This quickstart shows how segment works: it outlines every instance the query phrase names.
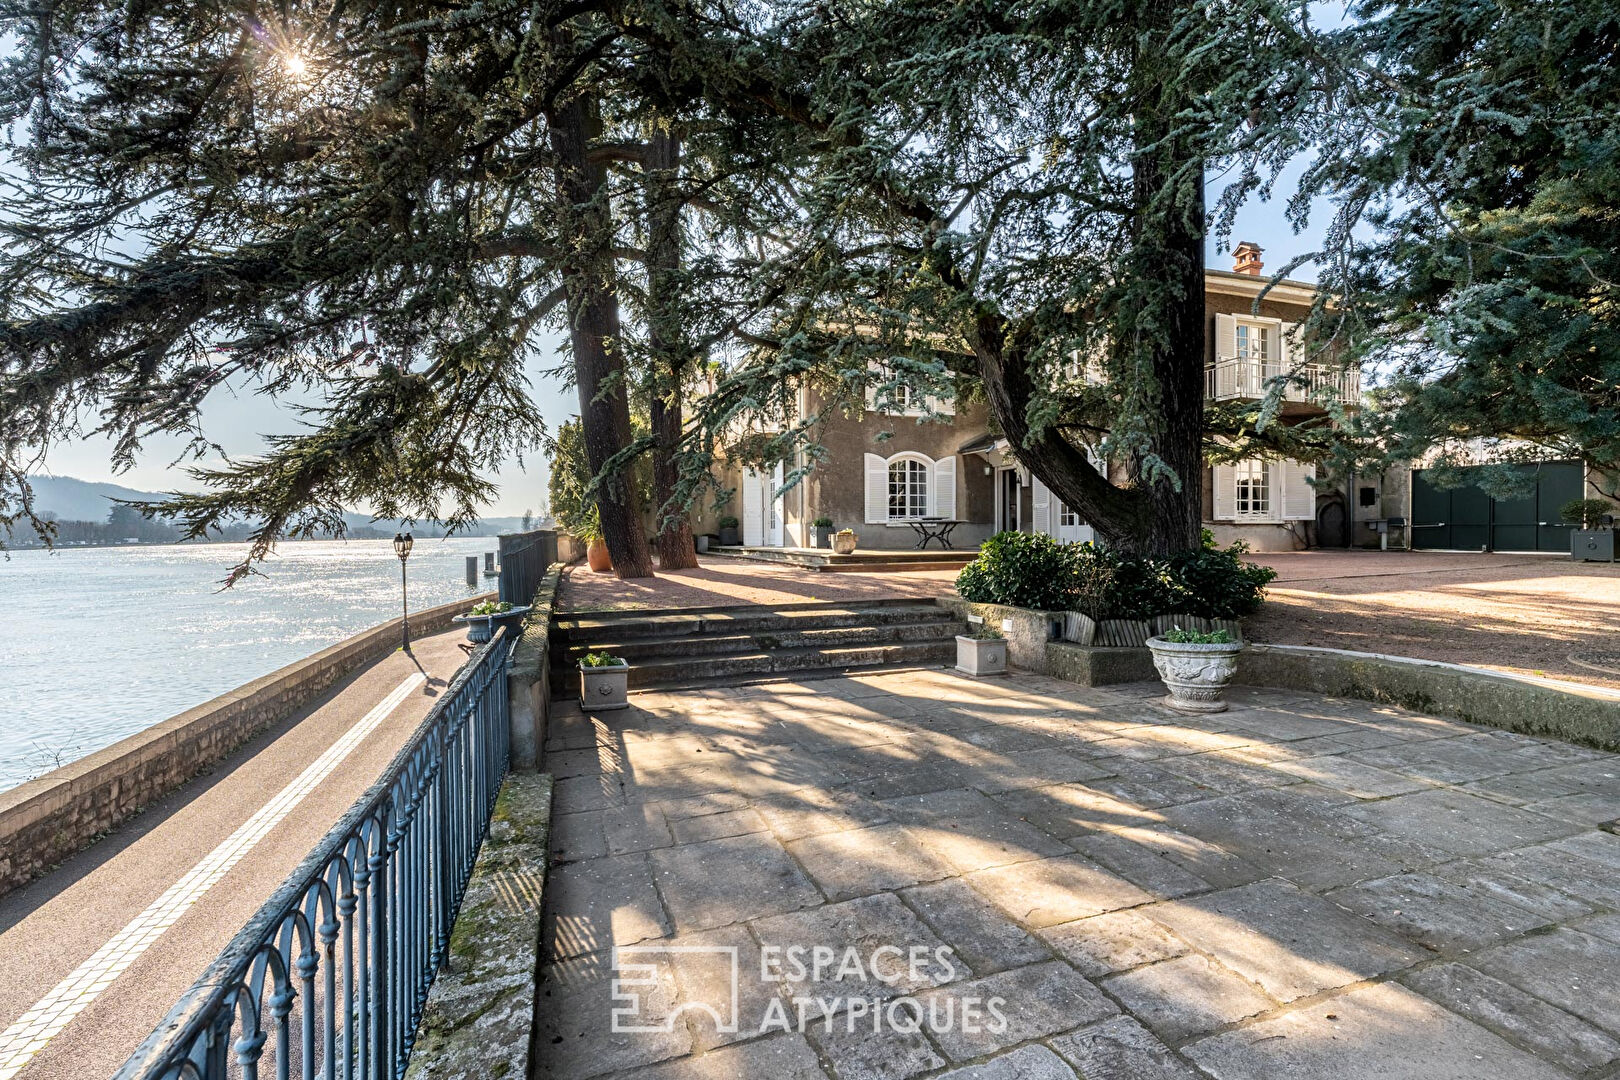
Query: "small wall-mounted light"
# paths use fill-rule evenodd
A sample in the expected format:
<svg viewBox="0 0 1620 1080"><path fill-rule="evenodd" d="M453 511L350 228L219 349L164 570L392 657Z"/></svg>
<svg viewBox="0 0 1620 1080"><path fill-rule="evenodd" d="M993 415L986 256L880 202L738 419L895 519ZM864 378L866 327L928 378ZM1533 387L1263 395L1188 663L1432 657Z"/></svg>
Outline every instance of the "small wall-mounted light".
<svg viewBox="0 0 1620 1080"><path fill-rule="evenodd" d="M994 470L992 466L986 465L984 468L984 475L989 476L993 475Z"/></svg>

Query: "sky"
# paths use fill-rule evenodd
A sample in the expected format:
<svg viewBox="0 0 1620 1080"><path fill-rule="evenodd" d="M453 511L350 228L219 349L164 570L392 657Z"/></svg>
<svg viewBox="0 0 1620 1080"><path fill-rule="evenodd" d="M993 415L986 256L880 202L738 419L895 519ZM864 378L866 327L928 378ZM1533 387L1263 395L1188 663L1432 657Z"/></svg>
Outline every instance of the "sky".
<svg viewBox="0 0 1620 1080"><path fill-rule="evenodd" d="M135 467L121 473L112 472L109 440L93 436L67 441L49 449L42 472L92 481L108 481L143 490L164 491L187 488L187 478L175 461L184 446L179 438L150 439ZM201 416L205 435L234 456L251 455L263 447L263 436L294 433L300 428L297 412L264 396L221 389L204 402ZM1252 200L1240 210L1230 243L1253 241L1264 249L1267 268L1279 268L1298 252L1314 248L1327 221L1326 207L1317 206L1306 235L1296 237L1284 215L1284 201L1297 182L1298 169L1287 172L1277 186L1277 197L1270 202ZM487 516L517 516L544 503L548 470L543 455L534 453L521 462L509 459L493 477L501 493L486 512ZM549 332L528 367L532 394L549 427L554 428L579 413L577 394L560 379L543 373L558 364L563 337ZM1212 235L1206 246L1206 265L1218 269L1232 269L1230 251L1218 248ZM1213 205L1223 185L1219 176L1209 177L1209 202ZM1309 281L1312 269L1305 265L1290 276Z"/></svg>

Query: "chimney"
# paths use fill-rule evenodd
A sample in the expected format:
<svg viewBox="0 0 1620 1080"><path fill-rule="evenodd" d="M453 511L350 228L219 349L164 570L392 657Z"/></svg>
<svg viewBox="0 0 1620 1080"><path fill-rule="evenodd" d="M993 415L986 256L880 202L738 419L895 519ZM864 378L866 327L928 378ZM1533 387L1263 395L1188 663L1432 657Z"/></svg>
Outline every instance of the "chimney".
<svg viewBox="0 0 1620 1080"><path fill-rule="evenodd" d="M1243 241L1234 250L1234 272L1254 276L1260 276L1263 266L1261 258L1263 250L1260 246L1252 242Z"/></svg>

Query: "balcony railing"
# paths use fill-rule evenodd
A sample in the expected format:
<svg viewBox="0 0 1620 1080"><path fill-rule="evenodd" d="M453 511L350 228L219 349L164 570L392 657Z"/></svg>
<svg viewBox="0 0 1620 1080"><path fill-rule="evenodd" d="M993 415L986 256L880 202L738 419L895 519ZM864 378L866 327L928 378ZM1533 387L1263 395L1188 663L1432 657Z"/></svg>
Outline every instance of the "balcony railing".
<svg viewBox="0 0 1620 1080"><path fill-rule="evenodd" d="M428 988L447 951L449 934L508 763L507 662L511 642L503 628L464 666L387 769L248 922L117 1074L115 1080L218 1080L272 1076L282 1080L393 1080L404 1072Z"/></svg>
<svg viewBox="0 0 1620 1080"><path fill-rule="evenodd" d="M1344 369L1327 365L1308 365L1295 371L1278 362L1251 358L1228 358L1206 365L1206 398L1210 400L1257 399L1265 397L1271 381L1286 375L1291 376L1283 392L1283 400L1295 402L1319 401L1325 394L1335 396L1340 401L1351 405L1358 404L1360 396L1360 372L1356 369Z"/></svg>

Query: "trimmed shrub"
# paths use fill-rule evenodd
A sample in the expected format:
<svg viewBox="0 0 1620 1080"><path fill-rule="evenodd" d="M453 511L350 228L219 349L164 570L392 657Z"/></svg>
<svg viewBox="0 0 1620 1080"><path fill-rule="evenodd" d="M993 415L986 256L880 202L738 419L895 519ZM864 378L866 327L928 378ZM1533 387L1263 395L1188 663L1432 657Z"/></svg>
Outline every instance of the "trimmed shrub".
<svg viewBox="0 0 1620 1080"><path fill-rule="evenodd" d="M1206 618L1240 618L1253 614L1264 600L1265 588L1277 575L1275 569L1243 561L1239 556L1248 550L1241 542L1224 549L1207 547L1202 550L1180 552L1170 558L1167 571L1173 593L1172 606L1164 609Z"/></svg>
<svg viewBox="0 0 1620 1080"><path fill-rule="evenodd" d="M1065 545L1044 534L1002 531L985 542L978 557L961 570L956 580L957 591L963 599L977 603L992 603L1045 611L1072 610L1078 597L1078 576L1076 572L1075 545Z"/></svg>
<svg viewBox="0 0 1620 1080"><path fill-rule="evenodd" d="M1173 610L1177 596L1165 563L1153 559L1124 557L1103 552L1112 563L1112 578L1106 594L1104 618L1147 619Z"/></svg>

